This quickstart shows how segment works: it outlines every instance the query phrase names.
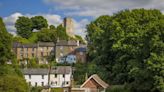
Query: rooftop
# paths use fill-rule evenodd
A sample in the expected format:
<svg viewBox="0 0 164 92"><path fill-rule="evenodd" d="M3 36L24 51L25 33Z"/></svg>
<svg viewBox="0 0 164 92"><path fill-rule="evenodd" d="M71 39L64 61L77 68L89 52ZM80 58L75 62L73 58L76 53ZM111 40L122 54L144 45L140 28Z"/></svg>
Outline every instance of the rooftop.
<svg viewBox="0 0 164 92"><path fill-rule="evenodd" d="M43 68L45 69L37 68L29 68L25 69L21 69L22 73L25 75L47 75L49 71L49 69ZM68 74L72 72L72 67L70 66L55 66L54 68L53 66L50 72L52 74Z"/></svg>
<svg viewBox="0 0 164 92"><path fill-rule="evenodd" d="M45 42L31 43L26 44L24 43L14 42L13 45L14 48L20 47L29 48L44 47L54 47L55 46L54 42ZM77 42L73 40L68 41L64 40L61 40L55 44L58 46L77 46Z"/></svg>

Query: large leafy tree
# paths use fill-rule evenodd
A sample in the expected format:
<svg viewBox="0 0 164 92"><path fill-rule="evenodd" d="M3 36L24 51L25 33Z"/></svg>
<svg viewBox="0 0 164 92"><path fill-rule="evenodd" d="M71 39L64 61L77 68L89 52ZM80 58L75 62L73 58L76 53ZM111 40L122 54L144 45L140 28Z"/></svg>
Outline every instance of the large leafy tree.
<svg viewBox="0 0 164 92"><path fill-rule="evenodd" d="M98 65L98 66L103 68L107 72L103 76L109 83L116 84L128 84L131 91L136 92L147 92L149 91L160 92L164 91L164 56L163 58L164 50L164 15L160 11L156 10L135 9L133 10L129 10L121 11L116 14L112 16L102 16L90 23L87 27L87 39L89 43L89 51L90 59Z"/></svg>
<svg viewBox="0 0 164 92"><path fill-rule="evenodd" d="M43 28L47 28L48 26L47 20L42 16L36 16L31 18L33 25L33 29L41 30Z"/></svg>
<svg viewBox="0 0 164 92"><path fill-rule="evenodd" d="M27 17L21 16L23 17L19 17L16 22L15 25L15 26L17 30L17 34L23 37L24 38L29 38L31 36L33 28L33 24L31 20L32 19L30 19Z"/></svg>
<svg viewBox="0 0 164 92"><path fill-rule="evenodd" d="M7 61L12 59L11 44L11 35L6 31L5 24L3 22L2 18L0 18L0 64L5 64L6 62Z"/></svg>

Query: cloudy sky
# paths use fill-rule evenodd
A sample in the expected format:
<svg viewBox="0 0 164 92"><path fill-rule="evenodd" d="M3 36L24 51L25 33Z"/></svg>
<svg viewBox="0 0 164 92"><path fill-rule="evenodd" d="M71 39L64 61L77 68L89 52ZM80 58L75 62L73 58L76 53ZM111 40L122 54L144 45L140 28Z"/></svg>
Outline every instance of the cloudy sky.
<svg viewBox="0 0 164 92"><path fill-rule="evenodd" d="M112 15L112 14L124 9L144 8L147 9L158 9L162 11L164 14L164 0L0 0L0 15L3 19L9 32L10 32L13 34L15 34L16 30L14 26L14 24L16 20L19 16L26 16L30 17L38 15L41 15L45 17L48 21L48 23L56 26L63 22L63 18L68 16L73 18L74 19L75 27L75 32L73 33L81 35L84 37L85 35L85 27L89 22L93 20L97 17L101 15L105 15L107 14Z"/></svg>

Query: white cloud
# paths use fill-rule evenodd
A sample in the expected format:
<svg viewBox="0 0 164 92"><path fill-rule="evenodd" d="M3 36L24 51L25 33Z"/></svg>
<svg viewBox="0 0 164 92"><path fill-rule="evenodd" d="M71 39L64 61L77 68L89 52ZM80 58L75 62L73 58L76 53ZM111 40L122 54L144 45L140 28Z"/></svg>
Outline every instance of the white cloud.
<svg viewBox="0 0 164 92"><path fill-rule="evenodd" d="M19 16L25 16L29 17L38 16L38 15L42 16L47 19L49 25L54 25L56 26L62 23L63 21L62 17L60 15L50 14L24 14L16 12L16 13L11 14L10 16L6 17L3 18L5 25L6 23L6 27L8 31L8 32L13 33L11 34L16 35L16 32L15 23ZM89 24L89 20L85 19L82 19L82 20L78 22L75 20L74 19L75 29L74 34L82 35L84 38L85 34L84 32L85 30L85 26L88 22Z"/></svg>
<svg viewBox="0 0 164 92"><path fill-rule="evenodd" d="M91 16L96 17L100 15L108 14L112 14L118 11L125 9L143 8L150 9L150 8L154 8L158 9L162 11L164 11L164 0L45 0L43 1L47 4L54 4L54 8L57 9L55 8L62 10L70 10L65 13L66 15L79 16Z"/></svg>
<svg viewBox="0 0 164 92"><path fill-rule="evenodd" d="M59 15L51 14L33 14L35 15L29 14L22 14L17 12L15 13L14 13L9 16L3 18L5 25L6 23L6 27L8 31L8 32L13 33L11 34L16 35L16 32L15 23L18 18L18 17L23 16L31 17L35 16L40 15L46 18L48 22L48 24L57 26L58 25L61 23L62 23L62 19Z"/></svg>
<svg viewBox="0 0 164 92"><path fill-rule="evenodd" d="M85 38L86 32L85 33L86 29L86 25L89 24L89 20L87 19L83 19L78 22L74 20L74 22L75 26L74 24L75 29L74 34L80 35L84 38Z"/></svg>
<svg viewBox="0 0 164 92"><path fill-rule="evenodd" d="M6 25L7 30L14 35L16 35L16 29L14 25L16 20L19 18L17 17L24 16L20 13L17 12L7 17L4 17L3 20Z"/></svg>

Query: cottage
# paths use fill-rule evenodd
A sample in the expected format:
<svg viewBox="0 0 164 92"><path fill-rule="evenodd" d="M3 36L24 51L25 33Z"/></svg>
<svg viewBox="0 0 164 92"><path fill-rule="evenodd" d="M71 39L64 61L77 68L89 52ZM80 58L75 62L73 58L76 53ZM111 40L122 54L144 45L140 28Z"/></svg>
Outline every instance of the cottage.
<svg viewBox="0 0 164 92"><path fill-rule="evenodd" d="M48 86L52 88L59 88L70 87L71 83L72 73L72 67L70 66L55 66L57 67L52 67L52 69L48 70L50 69L22 69L22 71L24 75L26 82L30 84L28 85L35 86Z"/></svg>
<svg viewBox="0 0 164 92"><path fill-rule="evenodd" d="M93 75L86 80L81 86L80 88L85 89L85 92L105 92L106 88L108 88L109 85L102 80L97 74L95 74Z"/></svg>

